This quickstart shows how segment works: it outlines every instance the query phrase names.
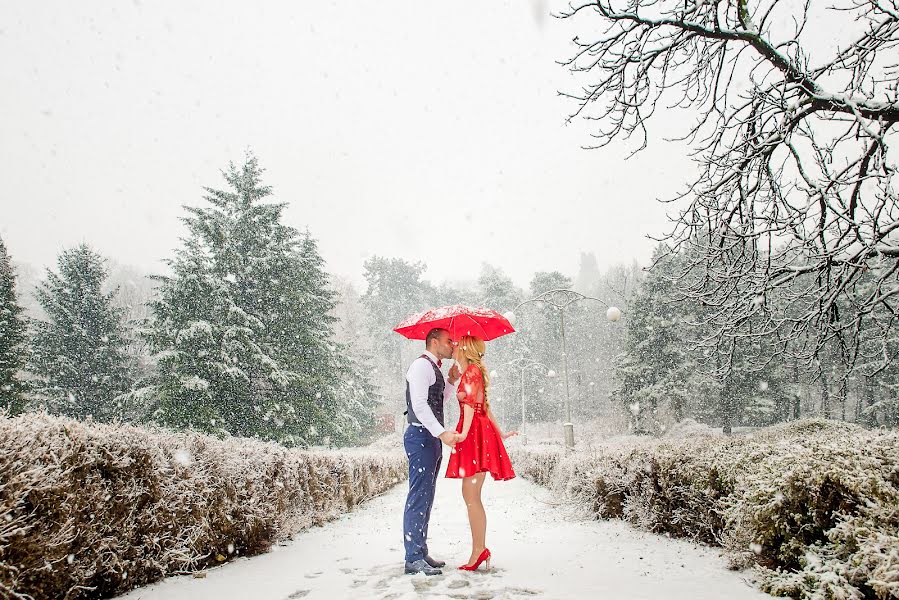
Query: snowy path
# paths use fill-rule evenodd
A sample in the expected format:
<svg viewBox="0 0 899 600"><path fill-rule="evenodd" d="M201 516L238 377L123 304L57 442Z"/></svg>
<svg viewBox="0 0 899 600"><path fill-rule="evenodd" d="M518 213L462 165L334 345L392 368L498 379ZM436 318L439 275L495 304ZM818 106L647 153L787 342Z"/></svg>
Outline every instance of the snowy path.
<svg viewBox="0 0 899 600"><path fill-rule="evenodd" d="M494 555L493 572L465 573L454 568L468 557L468 529L458 482L440 478L431 526L430 547L433 556L448 561L443 576L402 575L401 512L406 490L406 482L324 527L311 529L264 555L239 559L208 571L202 580L187 576L175 577L133 591L121 598L148 600L242 599L265 600L359 598L395 599L418 598L445 599L579 599L740 600L771 598L746 584L741 574L726 570L724 560L715 550L640 532L623 523L576 520L551 503L549 492L521 478L506 482L486 481L484 492L488 518L488 544Z"/></svg>

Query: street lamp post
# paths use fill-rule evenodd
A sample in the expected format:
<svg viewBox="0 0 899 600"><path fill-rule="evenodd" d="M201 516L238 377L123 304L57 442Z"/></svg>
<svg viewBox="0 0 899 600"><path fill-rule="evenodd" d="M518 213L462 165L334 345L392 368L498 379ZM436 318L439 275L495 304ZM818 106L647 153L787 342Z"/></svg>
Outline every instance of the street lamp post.
<svg viewBox="0 0 899 600"><path fill-rule="evenodd" d="M519 369L520 381L521 420L521 432L523 437L526 433L526 406L524 380L524 375L527 370L535 367L542 368L548 372L552 372L545 364L525 357L519 357L504 364Z"/></svg>
<svg viewBox="0 0 899 600"><path fill-rule="evenodd" d="M617 308L609 305L605 301L567 289L552 289L519 304L505 315L510 322L514 321L516 311L524 305L535 302L542 303L556 308L560 314L560 320L565 391L565 406L566 422L563 427L566 446L570 449L574 447L573 423L571 421L571 409L567 355L567 345L565 331L565 309L572 304L584 300L593 300L609 308L606 313L608 321L617 321L621 315L621 311Z"/></svg>

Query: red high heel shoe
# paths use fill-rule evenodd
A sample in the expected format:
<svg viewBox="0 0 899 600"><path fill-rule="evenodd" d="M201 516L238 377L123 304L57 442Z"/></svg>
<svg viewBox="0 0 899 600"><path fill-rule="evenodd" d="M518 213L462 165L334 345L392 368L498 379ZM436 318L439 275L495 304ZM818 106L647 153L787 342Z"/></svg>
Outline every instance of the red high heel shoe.
<svg viewBox="0 0 899 600"><path fill-rule="evenodd" d="M489 549L485 549L479 556L473 565L463 565L459 567L459 570L470 571L475 571L479 567L481 563L486 561L485 570L490 571L490 566L491 554Z"/></svg>

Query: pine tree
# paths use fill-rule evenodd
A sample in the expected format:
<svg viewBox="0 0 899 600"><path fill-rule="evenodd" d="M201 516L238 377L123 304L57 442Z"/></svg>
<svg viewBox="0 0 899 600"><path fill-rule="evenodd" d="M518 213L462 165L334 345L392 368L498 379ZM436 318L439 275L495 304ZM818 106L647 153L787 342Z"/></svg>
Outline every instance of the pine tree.
<svg viewBox="0 0 899 600"><path fill-rule="evenodd" d="M731 396L723 403L731 410L730 419L722 419L722 425L726 428L730 425L765 426L786 420L789 415L790 389L789 375L782 353L773 353L768 346L772 341L766 337L749 337L736 345L732 354L732 368L726 379L722 395Z"/></svg>
<svg viewBox="0 0 899 600"><path fill-rule="evenodd" d="M854 357L857 385L856 400L853 413L856 421L869 426L884 425L891 427L899 426L899 320L888 304L884 303L875 308L860 328L861 342ZM858 286L858 295L867 295L875 292L876 283L883 270L891 267L885 259L882 265L861 276ZM899 273L894 276L894 283L899 285Z"/></svg>
<svg viewBox="0 0 899 600"><path fill-rule="evenodd" d="M10 258L2 238L0 238L0 409L7 409L12 415L21 412L24 406L25 385L19 373L25 367L27 340L27 327L22 314L24 309L19 305L16 292L16 281Z"/></svg>
<svg viewBox="0 0 899 600"><path fill-rule="evenodd" d="M519 325L519 331L515 336L521 338L517 342L529 350L532 359L544 364L550 371L554 372L554 376L537 380L535 397L528 405L534 412L534 418L545 420L565 420L565 390L563 354L561 331L561 317L558 309L541 303L532 303L520 308L516 320ZM534 297L553 289L570 289L572 285L570 278L559 272L536 272L530 283L530 296ZM573 304L565 312L566 322L579 315L582 309ZM566 336L570 335L572 330L569 322L566 326ZM573 348L568 347L569 356Z"/></svg>
<svg viewBox="0 0 899 600"><path fill-rule="evenodd" d="M685 321L689 320L689 305L679 298L669 275L677 268L678 256L668 256L665 247L658 247L653 256L654 268L649 272L630 305L624 354L619 357L616 372L619 384L614 394L622 404L622 408L633 416L633 428L646 432L659 432L667 421L678 421L687 415L689 403L706 398L707 394L700 391L701 385L710 383L702 379L697 372L697 365L687 346L688 333L685 329ZM702 406L693 409L702 411Z"/></svg>
<svg viewBox="0 0 899 600"><path fill-rule="evenodd" d="M185 208L190 214L182 219L189 232L170 264L172 276L159 277L157 296L150 304L153 317L147 328L147 339L158 360L158 374L151 383L157 394L152 418L166 425L275 440L289 444L348 443L367 425L371 410L355 394L367 392L365 379L333 340L336 300L314 239L281 222L285 204L268 201L272 189L261 184L262 169L251 154L242 166L223 172L229 190L206 189L206 206Z"/></svg>
<svg viewBox="0 0 899 600"><path fill-rule="evenodd" d="M35 391L46 401L49 409L78 418L89 416L99 420L109 420L120 415L119 397L131 388L131 363L126 351L127 344L122 309L113 306L114 291L104 294L102 288L107 275L104 259L85 244L63 252L58 259L58 274L48 269L45 282L38 288L37 297L49 320L35 322L29 369L39 378Z"/></svg>
<svg viewBox="0 0 899 600"><path fill-rule="evenodd" d="M507 363L527 354L524 339L519 333L499 337L487 344L487 354L484 360L489 369L496 373L491 378L490 402L496 414L510 423L514 421L520 422L521 418L520 400L521 394L521 383L520 372ZM486 263L482 263L476 289L468 297L467 304L474 304L505 313L514 309L521 301L523 294L501 269ZM531 389L526 389L526 396L532 395Z"/></svg>
<svg viewBox="0 0 899 600"><path fill-rule="evenodd" d="M373 409L379 398L366 374L366 361L354 355L351 348L335 343L334 332L336 320L332 313L338 302L337 293L333 290L315 239L307 232L302 237L297 255L299 269L294 279L300 302L293 316L299 327L282 335L279 344L290 352L285 357L302 356L296 367L302 381L311 382L315 390L314 395L319 412L317 429L320 442L336 445L345 445L356 442L373 425ZM309 389L296 388L300 395L309 394ZM291 345L301 342L291 351Z"/></svg>
<svg viewBox="0 0 899 600"><path fill-rule="evenodd" d="M794 394L783 353L771 348L778 340L761 330L760 320L745 322L746 336L725 341L727 351L722 351L722 342L717 342L710 324L712 307L707 306L683 293L675 277L690 261L688 256L670 253L663 245L655 250L652 268L630 305L624 353L619 357L616 373L619 384L615 394L626 410L634 415L633 424L648 431L660 431L667 421L675 421L688 417L720 427L728 434L737 425L763 426L789 418Z"/></svg>
<svg viewBox="0 0 899 600"><path fill-rule="evenodd" d="M375 354L390 357L399 353L401 338L391 331L395 325L414 312L428 308L429 285L420 279L426 267L421 262L410 263L398 258L392 259L375 256L364 262L364 275L367 285L366 290L362 297L362 303L366 313L366 326L375 343Z"/></svg>
<svg viewBox="0 0 899 600"><path fill-rule="evenodd" d="M502 313L514 309L522 300L522 292L516 288L511 278L506 275L504 271L489 264L483 263L477 282L477 293L478 303L482 306L496 310Z"/></svg>
<svg viewBox="0 0 899 600"><path fill-rule="evenodd" d="M390 259L374 255L364 263L364 275L367 285L361 300L365 313L365 327L373 352L373 362L378 375L377 383L382 395L388 399L395 414L401 413L405 408L405 373L413 357L420 355L422 347L420 343L410 342L392 331L396 325L411 314L429 307L429 285L420 279L426 267L421 262L410 263L398 258Z"/></svg>

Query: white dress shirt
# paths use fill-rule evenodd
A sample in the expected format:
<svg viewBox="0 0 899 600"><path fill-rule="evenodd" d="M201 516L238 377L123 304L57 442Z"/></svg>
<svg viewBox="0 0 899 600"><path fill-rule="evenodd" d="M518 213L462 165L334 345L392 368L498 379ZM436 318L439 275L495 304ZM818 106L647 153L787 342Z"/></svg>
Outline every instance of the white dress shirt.
<svg viewBox="0 0 899 600"><path fill-rule="evenodd" d="M428 388L436 382L436 374L431 363L423 357L418 357L410 366L407 372L406 379L409 385L411 405L414 414L425 428L435 437L439 437L446 430L439 422L427 402L428 394ZM451 397L455 397L456 391L456 385L451 384L445 381L444 402ZM423 353L430 358L436 366L438 361L437 357L428 351Z"/></svg>

